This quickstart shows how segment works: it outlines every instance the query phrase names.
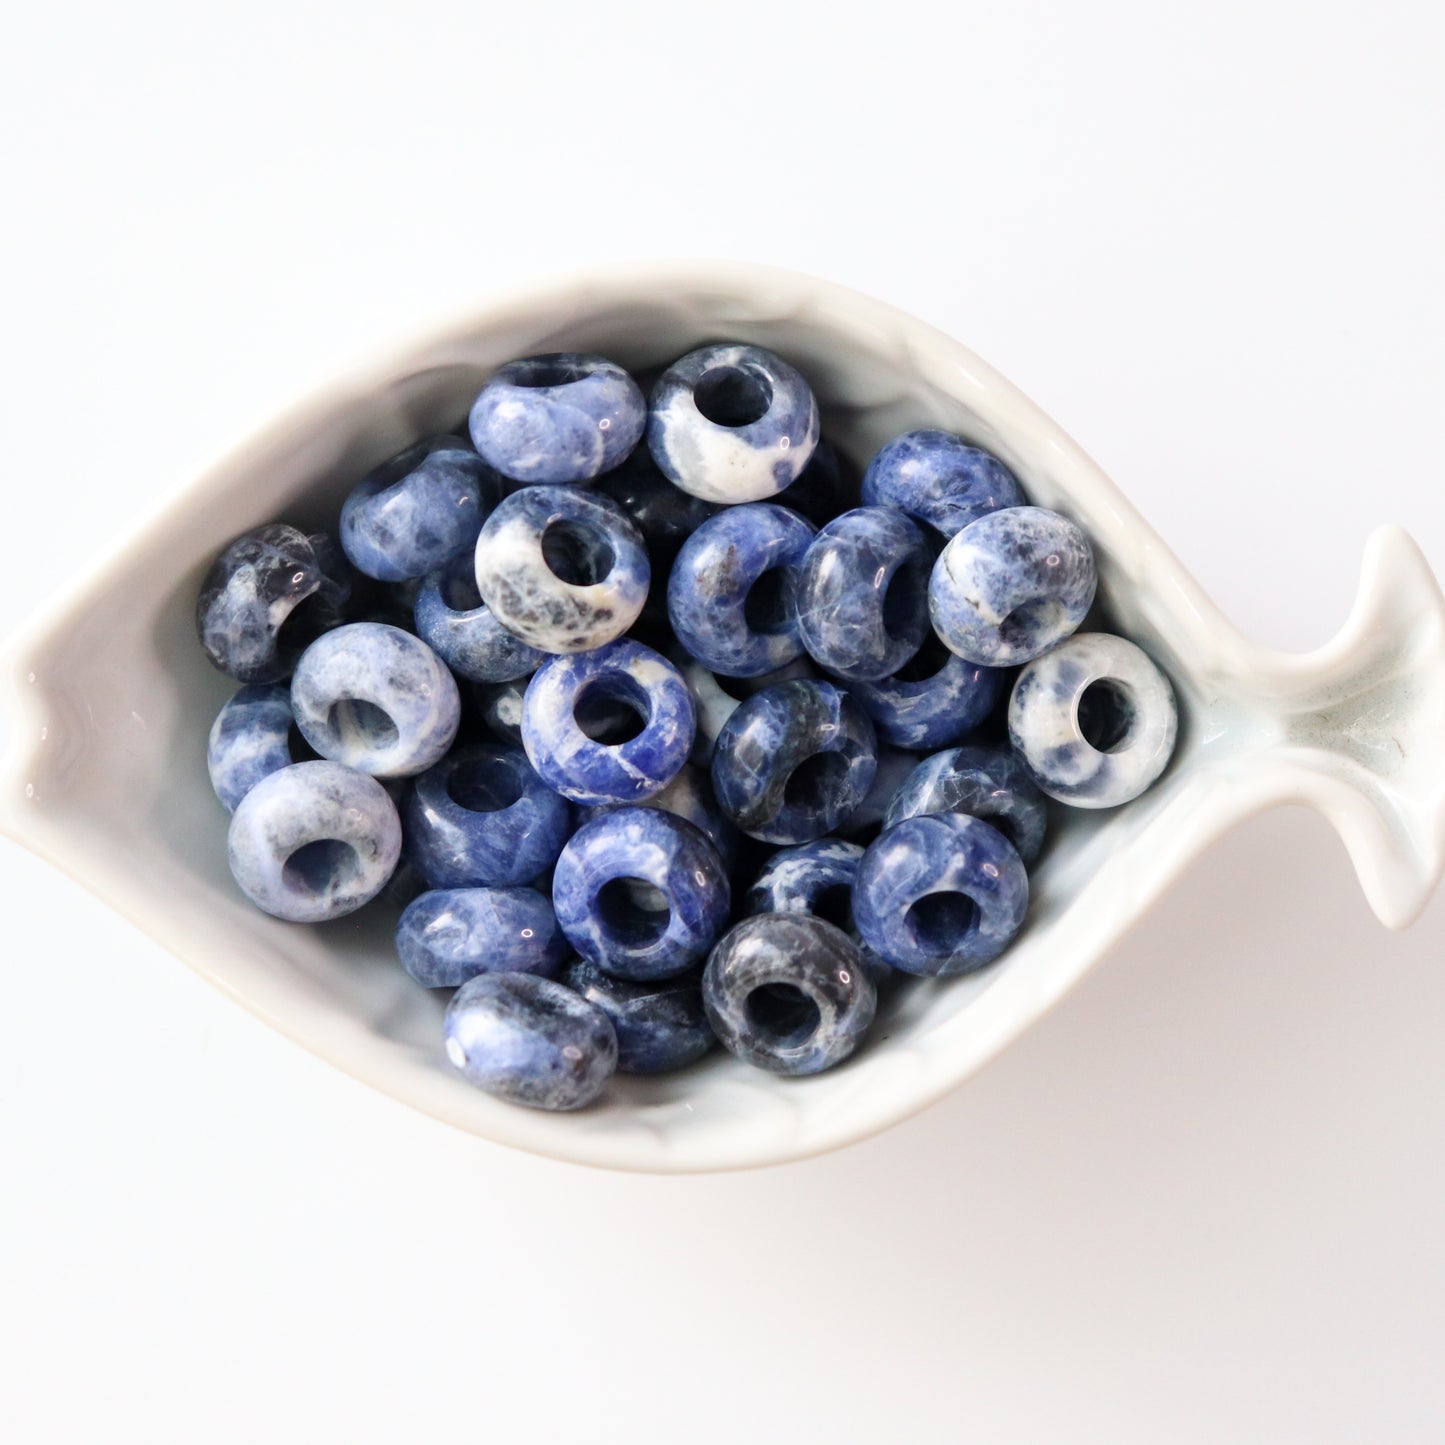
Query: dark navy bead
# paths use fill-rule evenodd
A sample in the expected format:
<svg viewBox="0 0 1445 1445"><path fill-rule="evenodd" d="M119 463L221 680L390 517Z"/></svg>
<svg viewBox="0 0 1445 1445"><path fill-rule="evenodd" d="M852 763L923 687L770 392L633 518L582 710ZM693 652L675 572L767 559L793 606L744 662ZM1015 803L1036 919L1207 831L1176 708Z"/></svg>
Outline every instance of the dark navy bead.
<svg viewBox="0 0 1445 1445"><path fill-rule="evenodd" d="M672 979L641 983L615 978L589 962L578 960L567 969L561 981L608 1016L618 1039L618 1073L644 1075L675 1071L696 1061L709 1051L715 1040L703 1006L699 980L694 974Z"/></svg>
<svg viewBox="0 0 1445 1445"><path fill-rule="evenodd" d="M549 1110L576 1110L596 1100L617 1067L617 1038L605 1013L560 983L526 973L492 973L475 976L460 987L449 1004L444 1021L445 1051L450 1062L471 1082L488 1093L513 1103Z"/></svg>
<svg viewBox="0 0 1445 1445"><path fill-rule="evenodd" d="M530 882L554 864L571 829L570 806L538 777L522 750L498 744L483 743L457 749L417 779L402 813L408 860L432 888L447 889L517 885Z"/></svg>
<svg viewBox="0 0 1445 1445"><path fill-rule="evenodd" d="M1024 864L1032 864L1042 849L1047 824L1046 801L1021 762L1008 748L974 745L942 751L920 762L896 793L883 822L888 829L911 817L946 812L965 813L989 822L1012 843Z"/></svg>
<svg viewBox="0 0 1445 1445"><path fill-rule="evenodd" d="M701 830L684 820L658 809L627 807L598 817L580 827L563 849L553 873L552 899L559 923L578 954L617 976L637 980L667 978L684 972L704 957L729 917L731 898L727 875L714 847Z"/></svg>
<svg viewBox="0 0 1445 1445"><path fill-rule="evenodd" d="M706 502L674 486L657 467L648 448L639 446L619 467L597 479L595 490L616 501L642 534L652 563L654 575L665 577L682 546L701 525L721 510L719 504Z"/></svg>
<svg viewBox="0 0 1445 1445"><path fill-rule="evenodd" d="M668 585L668 614L677 638L689 654L717 674L752 677L772 672L801 656L804 650L798 627L796 592L798 568L815 534L812 525L787 508L759 502L729 508L702 525L685 544L672 567Z"/></svg>
<svg viewBox="0 0 1445 1445"><path fill-rule="evenodd" d="M933 428L907 432L884 445L867 467L861 488L866 505L895 505L949 538L979 517L999 509L1023 505L1025 500L1013 473L994 456L951 433Z"/></svg>
<svg viewBox="0 0 1445 1445"><path fill-rule="evenodd" d="M208 571L197 601L196 622L202 645L213 666L242 683L263 684L287 678L304 649L324 632L341 624L351 591L350 574L340 551L326 534L307 535L290 526L274 522L231 542Z"/></svg>
<svg viewBox="0 0 1445 1445"><path fill-rule="evenodd" d="M507 631L482 600L476 585L474 558L469 550L452 558L445 566L427 575L418 592L414 610L416 632L458 676L481 682L504 682L530 676L547 656Z"/></svg>
<svg viewBox="0 0 1445 1445"><path fill-rule="evenodd" d="M685 819L702 830L714 845L727 870L731 872L737 858L739 839L737 831L723 815L716 802L708 772L688 763L663 790L648 800L646 806L656 808ZM578 826L624 805L602 804L577 809Z"/></svg>
<svg viewBox="0 0 1445 1445"><path fill-rule="evenodd" d="M856 473L851 480L845 475L845 467L837 451L826 438L821 438L811 459L798 478L771 500L796 512L817 527L824 525L856 502ZM847 499L851 489L852 500Z"/></svg>
<svg viewBox="0 0 1445 1445"><path fill-rule="evenodd" d="M284 684L242 687L223 707L210 730L207 761L210 780L219 800L232 813L244 796L261 779L301 759L292 757L289 737L293 722L289 688Z"/></svg>
<svg viewBox="0 0 1445 1445"><path fill-rule="evenodd" d="M496 470L523 484L572 484L586 482L620 464L642 437L647 406L634 380L621 368L601 356L557 353L519 360L500 367L478 396L469 416L470 435L478 451Z"/></svg>
<svg viewBox="0 0 1445 1445"><path fill-rule="evenodd" d="M894 508L862 507L827 523L810 545L799 573L797 589L798 623L806 650L820 665L845 678L867 680L891 676L918 651L929 629L927 589L934 548L921 529L902 512Z"/></svg>
<svg viewBox="0 0 1445 1445"><path fill-rule="evenodd" d="M959 742L983 723L1001 698L1009 676L1004 670L979 666L951 653L930 631L919 652L890 677L875 681L850 681L849 689L870 716L880 739L901 748L927 753Z"/></svg>
<svg viewBox="0 0 1445 1445"><path fill-rule="evenodd" d="M853 900L854 919L863 939L894 967L917 975L949 977L975 970L997 957L1019 931L1028 905L1028 877L1016 850L996 828L972 816L951 812L911 818L884 832L867 850L855 881Z"/></svg>
<svg viewBox="0 0 1445 1445"><path fill-rule="evenodd" d="M395 937L402 967L418 982L427 987L454 987L481 973L523 972L552 978L570 951L557 922L549 899L533 888L519 887L427 890L408 905L399 920Z"/></svg>
<svg viewBox="0 0 1445 1445"><path fill-rule="evenodd" d="M858 702L829 682L795 681L772 686L744 701L729 717L717 739L712 762L713 789L724 814L745 833L768 842L792 845L825 836L856 809L868 793L876 768L876 739L870 722Z"/></svg>
<svg viewBox="0 0 1445 1445"><path fill-rule="evenodd" d="M748 1063L784 1075L811 1075L837 1064L850 1055L874 1019L877 992L863 965L858 946L839 929L819 918L799 913L779 912L752 916L737 924L715 948L703 973L703 995L708 1017L718 1038L731 1052Z"/></svg>

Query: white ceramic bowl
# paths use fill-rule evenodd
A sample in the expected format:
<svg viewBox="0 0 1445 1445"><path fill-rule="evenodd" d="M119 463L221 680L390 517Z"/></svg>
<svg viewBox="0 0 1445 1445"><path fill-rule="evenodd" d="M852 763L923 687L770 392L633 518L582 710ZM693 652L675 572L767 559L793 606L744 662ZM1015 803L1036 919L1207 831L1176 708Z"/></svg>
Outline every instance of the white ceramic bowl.
<svg viewBox="0 0 1445 1445"><path fill-rule="evenodd" d="M1279 801L1308 801L1338 826L1378 916L1400 927L1421 908L1445 860L1445 603L1414 543L1392 528L1370 538L1357 606L1337 639L1312 655L1278 655L1252 645L1233 629L1104 475L1059 428L978 357L925 324L866 297L799 275L732 263L607 267L503 298L460 324L301 406L183 491L8 647L0 677L11 736L0 780L0 827L59 866L277 1029L371 1085L475 1134L563 1159L632 1170L690 1171L766 1164L812 1154L870 1134L926 1105L967 1077L1059 998L1130 925L1187 862L1232 822ZM1175 762L1150 792L1121 810L1064 815L1035 874L1029 923L1002 961L972 978L911 986L848 1065L810 1080L777 1079L719 1054L674 1078L617 1080L599 1107L558 1117L505 1106L469 1087L446 1063L439 1043L443 998L414 985L396 963L385 917L298 928L261 915L240 896L226 871L226 817L207 785L206 730L232 686L205 662L194 636L193 603L204 568L232 537L271 518L333 528L343 494L366 469L424 432L455 424L492 368L516 356L563 349L602 352L633 368L670 359L703 342L734 337L775 349L802 367L822 402L826 432L860 464L893 434L927 424L959 431L1005 459L1035 502L1073 515L1093 538L1114 627L1141 643L1174 679L1182 710Z"/></svg>

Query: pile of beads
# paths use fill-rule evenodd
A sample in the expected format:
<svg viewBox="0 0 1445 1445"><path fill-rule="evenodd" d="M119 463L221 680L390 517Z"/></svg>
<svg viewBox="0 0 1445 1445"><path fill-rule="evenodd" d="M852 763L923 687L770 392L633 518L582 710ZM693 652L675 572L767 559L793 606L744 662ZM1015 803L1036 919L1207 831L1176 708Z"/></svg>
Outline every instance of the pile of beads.
<svg viewBox="0 0 1445 1445"><path fill-rule="evenodd" d="M201 642L213 665L242 684L209 732L209 776L231 819L227 850L237 885L262 910L295 923L334 920L372 901L403 907L395 934L401 966L423 987L454 989L443 1026L446 1058L479 1088L522 1105L573 1110L597 1098L615 1071L647 1075L688 1066L719 1041L741 1060L784 1075L809 1075L847 1059L873 1023L880 996L908 976L951 977L991 964L1021 930L1053 803L1100 809L1132 800L1162 772L1173 748L1177 718L1170 682L1131 641L1082 627L1095 604L1096 574L1090 541L1069 517L1032 505L1001 460L943 430L916 430L886 443L853 486L800 371L759 347L728 343L695 350L661 373L647 400L631 375L603 357L558 353L504 365L475 399L468 433L422 440L362 478L345 501L335 542L274 522L232 542L207 574L196 609Z"/></svg>

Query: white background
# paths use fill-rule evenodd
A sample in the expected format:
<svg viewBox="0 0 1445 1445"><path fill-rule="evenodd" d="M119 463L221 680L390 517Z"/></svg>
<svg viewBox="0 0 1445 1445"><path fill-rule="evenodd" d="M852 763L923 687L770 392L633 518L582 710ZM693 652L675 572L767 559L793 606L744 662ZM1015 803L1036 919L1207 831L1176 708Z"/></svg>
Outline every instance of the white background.
<svg viewBox="0 0 1445 1445"><path fill-rule="evenodd" d="M421 1441L1437 1441L1445 1436L1445 903L1400 937L1378 928L1323 821L1279 812L1219 845L1072 997L973 1083L917 1120L839 1155L754 1175L658 1181L587 1172L505 1152L411 1114L286 1044L42 864L1 844L0 1437L17 1441ZM932 319L992 360L1081 440L1243 626L1278 646L1317 645L1344 619L1368 529L1398 520L1444 571L1445 39L1438 3L1418 3L764 4L134 3L25 6L9 15L0 69L5 224L0 282L1 630L205 461L316 384L492 290L590 258L702 254L776 261L855 285Z"/></svg>

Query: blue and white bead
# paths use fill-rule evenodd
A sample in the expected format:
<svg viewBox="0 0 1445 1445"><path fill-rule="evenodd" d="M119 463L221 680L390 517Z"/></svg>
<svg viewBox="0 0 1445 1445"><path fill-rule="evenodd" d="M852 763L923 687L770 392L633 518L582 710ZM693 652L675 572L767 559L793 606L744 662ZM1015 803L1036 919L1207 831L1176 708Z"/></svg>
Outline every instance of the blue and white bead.
<svg viewBox="0 0 1445 1445"><path fill-rule="evenodd" d="M247 792L235 810L228 834L228 859L233 876L245 895L264 912L288 921L314 923L341 917L363 906L383 889L396 867L401 849L401 828L393 801L376 780L333 761L308 761L270 773Z"/></svg>
<svg viewBox="0 0 1445 1445"><path fill-rule="evenodd" d="M459 677L481 682L504 682L530 676L548 656L506 630L486 605L477 587L474 558L470 550L456 555L440 569L428 574L418 591L413 609L417 633Z"/></svg>
<svg viewBox="0 0 1445 1445"><path fill-rule="evenodd" d="M447 1059L473 1084L492 1095L512 1103L553 1111L576 1110L597 1099L617 1068L617 1038L605 1013L560 983L526 973L488 973L475 976L459 988L447 1008L443 1028Z"/></svg>
<svg viewBox="0 0 1445 1445"><path fill-rule="evenodd" d="M1140 648L1123 638L1101 632L1075 635L1025 668L1015 683L1009 706L1009 738L1021 761L1040 788L1051 797L1080 808L1108 808L1130 801L1149 788L1171 758L1177 734L1177 706L1169 680Z"/></svg>
<svg viewBox="0 0 1445 1445"><path fill-rule="evenodd" d="M622 1074L651 1075L678 1070L698 1060L710 1050L715 1040L703 1006L699 979L691 974L678 978L638 983L617 978L581 959L567 969L561 980L581 997L601 1010L613 1025L618 1045L617 1071Z"/></svg>
<svg viewBox="0 0 1445 1445"><path fill-rule="evenodd" d="M293 721L289 688L284 684L242 687L222 708L209 733L207 759L209 777L216 795L228 812L233 812L243 797L263 778L298 760L292 757L289 736Z"/></svg>
<svg viewBox="0 0 1445 1445"><path fill-rule="evenodd" d="M811 458L819 440L819 413L812 391L800 373L771 352L745 344L722 344L702 348L683 357L665 372L653 389L647 423L647 442L662 473L683 490L708 501L729 504L765 500L775 496L796 481Z"/></svg>
<svg viewBox="0 0 1445 1445"><path fill-rule="evenodd" d="M717 674L752 677L772 672L801 656L804 650L798 627L797 570L815 535L812 525L785 507L757 502L729 508L703 524L683 546L671 570L667 597L669 618L679 641L689 654Z"/></svg>
<svg viewBox="0 0 1445 1445"><path fill-rule="evenodd" d="M624 639L584 654L551 658L534 676L525 694L522 729L526 752L543 780L562 795L582 804L641 802L661 792L682 768L693 746L696 721L694 698L676 667L651 649ZM585 721L588 709L596 702L629 706L642 721L640 731L626 741L611 744L593 739L577 716L580 704Z"/></svg>
<svg viewBox="0 0 1445 1445"><path fill-rule="evenodd" d="M568 487L536 486L516 491L496 508L481 529L475 554L476 580L482 598L505 629L542 652L556 654L588 651L620 636L638 619L648 594L651 572L642 536L612 499Z"/></svg>
<svg viewBox="0 0 1445 1445"><path fill-rule="evenodd" d="M1025 663L1057 644L1081 624L1093 600L1096 584L1094 558L1086 535L1067 518L1042 508L1024 506L994 511L964 527L949 543L935 563L929 587L929 604L935 630L949 649L975 664L1003 667Z"/></svg>
<svg viewBox="0 0 1445 1445"><path fill-rule="evenodd" d="M896 506L949 538L980 517L997 510L1024 505L1025 499L1013 473L997 458L952 433L932 428L904 433L885 444L871 461L863 477L862 493L865 504Z"/></svg>
<svg viewBox="0 0 1445 1445"><path fill-rule="evenodd" d="M610 973L633 980L661 979L683 973L704 958L728 920L731 903L730 884L718 854L701 830L675 816L653 808L628 807L603 815L580 827L561 852L553 877L552 898L559 924L578 954Z"/></svg>
<svg viewBox="0 0 1445 1445"><path fill-rule="evenodd" d="M298 663L291 687L291 704L298 728L317 754L374 776L398 777L418 774L437 762L451 745L460 723L460 696L450 671L427 645L407 632L381 623L355 623L331 631L313 643Z"/></svg>
<svg viewBox="0 0 1445 1445"><path fill-rule="evenodd" d="M597 480L595 490L613 499L634 523L643 537L655 573L664 576L687 539L701 526L721 511L718 504L705 501L679 489L663 475L645 445L635 449L621 465Z"/></svg>
<svg viewBox="0 0 1445 1445"><path fill-rule="evenodd" d="M817 675L810 658L803 656L773 672L754 678L725 678L717 676L680 647L675 647L672 657L694 696L697 712L697 729L691 760L702 767L709 767L716 741L729 717L746 698L782 682L814 679Z"/></svg>
<svg viewBox="0 0 1445 1445"><path fill-rule="evenodd" d="M504 364L485 385L471 409L469 424L473 444L490 465L505 476L524 484L575 484L587 482L621 463L639 442L646 423L646 403L634 380L620 367L600 356L556 352Z"/></svg>
<svg viewBox="0 0 1445 1445"><path fill-rule="evenodd" d="M483 887L425 891L407 906L397 925L396 940L399 958L408 975L427 988L455 987L480 974L518 972L553 978L570 951L554 915L549 899L535 889L523 887Z"/></svg>
<svg viewBox="0 0 1445 1445"><path fill-rule="evenodd" d="M1016 850L998 830L977 818L957 812L913 817L884 832L866 851L855 882L853 901L854 920L865 942L896 968L915 975L949 977L973 971L997 957L1019 931L1028 905L1028 877Z"/></svg>
<svg viewBox="0 0 1445 1445"><path fill-rule="evenodd" d="M666 787L648 800L646 806L660 809L686 820L699 828L711 840L729 873L736 862L740 836L718 807L707 770L687 763ZM579 825L626 805L604 804L579 809L577 817Z"/></svg>
<svg viewBox="0 0 1445 1445"><path fill-rule="evenodd" d="M848 688L871 718L880 741L918 752L929 752L956 744L981 725L1001 699L1009 675L1002 670L971 663L949 651L931 632L918 653L891 676L877 681L851 681Z"/></svg>

